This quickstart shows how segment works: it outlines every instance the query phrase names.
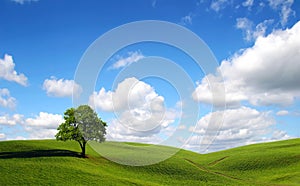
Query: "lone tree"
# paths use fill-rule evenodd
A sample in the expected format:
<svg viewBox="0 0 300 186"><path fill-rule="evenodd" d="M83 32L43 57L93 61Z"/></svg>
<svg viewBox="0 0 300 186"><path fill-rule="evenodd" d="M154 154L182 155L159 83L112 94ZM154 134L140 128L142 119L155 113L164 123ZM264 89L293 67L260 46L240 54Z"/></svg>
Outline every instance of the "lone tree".
<svg viewBox="0 0 300 186"><path fill-rule="evenodd" d="M65 122L60 124L61 125L57 128L58 132L55 136L57 140L67 141L68 140L74 140L78 142L80 146L82 151L81 153L84 158L85 156L86 145L88 141L93 140L99 142L104 142L105 140L106 128L107 124L100 119L97 114L90 106L86 105L82 105L77 108L70 108L65 111L64 116Z"/></svg>

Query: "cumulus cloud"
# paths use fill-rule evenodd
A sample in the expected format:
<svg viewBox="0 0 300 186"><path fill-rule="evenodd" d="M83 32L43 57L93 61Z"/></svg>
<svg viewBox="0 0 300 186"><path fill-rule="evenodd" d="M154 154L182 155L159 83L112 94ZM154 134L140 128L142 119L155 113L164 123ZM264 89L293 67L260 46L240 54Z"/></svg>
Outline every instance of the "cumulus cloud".
<svg viewBox="0 0 300 186"><path fill-rule="evenodd" d="M195 90L192 94L193 99L197 101L202 103L211 104L217 107L224 107L225 104L228 107L235 107L240 106L240 102L248 99L247 95L240 89L242 88L238 86L239 84L239 80L231 81L230 84L225 82L222 76L215 76L211 74L208 74L204 79L203 77L202 81L197 83L198 84ZM215 91L212 93L211 89ZM213 85L214 89L211 88Z"/></svg>
<svg viewBox="0 0 300 186"><path fill-rule="evenodd" d="M15 98L10 96L10 93L8 89L5 88L1 89L0 87L0 106L12 109L15 108L16 104L16 100Z"/></svg>
<svg viewBox="0 0 300 186"><path fill-rule="evenodd" d="M144 142L142 143L159 143L163 140L160 138L156 135L155 134L159 132L158 130L146 131L137 131L131 128L129 128L121 123L116 119L110 122L107 129L107 136L106 136L108 140L121 141Z"/></svg>
<svg viewBox="0 0 300 186"><path fill-rule="evenodd" d="M12 138L9 136L7 136L7 139L26 139L20 135L28 133L28 137L25 138L28 139L45 139L54 138L54 137L57 132L57 127L63 122L64 122L63 116L58 114L53 114L45 112L41 112L37 115L33 117L25 118L23 115L19 114L15 114L11 116L7 114L5 115L0 116L0 125L12 126L16 127L20 127L22 128L22 132L18 131L22 133L16 138Z"/></svg>
<svg viewBox="0 0 300 186"><path fill-rule="evenodd" d="M0 116L0 125L9 125L14 126L12 125L22 124L23 122L23 115L19 114L15 114L11 116L10 116L7 114L5 115Z"/></svg>
<svg viewBox="0 0 300 186"><path fill-rule="evenodd" d="M46 79L43 84L43 89L46 90L47 94L47 95L57 97L72 97L72 95L76 97L80 96L81 92L82 94L82 89L80 85L75 82L74 80L58 79L54 77L49 78L51 79Z"/></svg>
<svg viewBox="0 0 300 186"><path fill-rule="evenodd" d="M150 103L163 102L164 98L156 93L153 87L133 77L132 78L128 78L119 83L115 91L107 91L102 87L99 92L94 92L89 101L90 105L94 105L95 107L105 111L118 111L128 109L128 107L134 108L141 107L146 107L150 106Z"/></svg>
<svg viewBox="0 0 300 186"><path fill-rule="evenodd" d="M3 59L0 59L0 78L4 79L8 81L12 81L24 86L27 86L27 77L23 74L18 74L15 70L15 64L13 61L13 60L12 56L5 54Z"/></svg>
<svg viewBox="0 0 300 186"><path fill-rule="evenodd" d="M111 137L118 140L124 139L131 140L140 138L147 139L152 139L156 133L157 134L166 129L180 114L175 110L165 108L164 103L164 98L156 93L153 87L135 78L128 78L119 83L115 91L106 91L103 87L98 93L96 92L91 96L89 104L104 111L114 112L116 114L117 118L111 121L108 128L108 132Z"/></svg>
<svg viewBox="0 0 300 186"><path fill-rule="evenodd" d="M225 87L226 103L229 105L238 105L242 101L247 101L253 105L280 105L284 106L292 104L294 102L295 98L300 96L300 50L300 22L297 22L291 29L281 30L277 30L265 37L259 37L256 41L253 47L248 48L237 53L231 58L222 62L215 75L209 74L199 84L193 94L193 98L199 102L212 103L212 94L209 87L224 83Z"/></svg>
<svg viewBox="0 0 300 186"><path fill-rule="evenodd" d="M54 137L57 132L57 127L63 122L64 122L63 116L59 114L53 114L44 112L40 112L39 115L38 115L33 118L29 118L25 119L23 125L25 129L29 134L29 138L32 139L41 139L54 138Z"/></svg>
<svg viewBox="0 0 300 186"><path fill-rule="evenodd" d="M33 118L27 118L25 121L25 125L28 126L36 127L49 128L55 128L55 130L58 126L60 124L64 121L62 115L58 114L52 114L44 112L40 112L39 115L38 115Z"/></svg>
<svg viewBox="0 0 300 186"><path fill-rule="evenodd" d="M154 118L145 120L145 121L137 119L134 115L127 115L125 114L118 118L111 121L108 126L107 131L108 131L107 138L112 140L123 141L147 142L156 144L162 142L165 138L161 136L171 136L176 129L172 124L174 123L179 114L174 110L169 110L165 114L164 118L156 118L156 116L152 116Z"/></svg>
<svg viewBox="0 0 300 186"><path fill-rule="evenodd" d="M109 91L106 91L105 88L102 87L99 92L93 92L93 96L92 94L89 98L89 105L93 106L94 107L102 110L103 111L114 111L113 96L113 92ZM118 109L116 104L116 108L114 109Z"/></svg>
<svg viewBox="0 0 300 186"><path fill-rule="evenodd" d="M204 116L200 119L195 127L190 127L190 132L194 132L194 135L190 138L185 147L195 150L198 148L198 150L217 151L217 150L226 149L249 144L271 140L285 139L289 137L285 132L276 130L275 131L271 128L275 125L275 120L270 116L270 112L260 112L254 109L246 107L241 107L236 109L229 109L222 111L218 111L210 113ZM210 140L215 138L208 132L207 134L206 130L209 125L217 126L217 123L214 123L213 117L223 117L223 124L219 131L219 132L212 144L210 144L208 149L200 149L202 144L202 146L208 145L201 141L206 134ZM268 135L273 137L267 137Z"/></svg>
<svg viewBox="0 0 300 186"><path fill-rule="evenodd" d="M133 63L137 62L145 57L141 52L137 51L133 52L129 52L128 54L128 57L124 58L119 56L118 59L112 66L113 69L118 69L129 65Z"/></svg>

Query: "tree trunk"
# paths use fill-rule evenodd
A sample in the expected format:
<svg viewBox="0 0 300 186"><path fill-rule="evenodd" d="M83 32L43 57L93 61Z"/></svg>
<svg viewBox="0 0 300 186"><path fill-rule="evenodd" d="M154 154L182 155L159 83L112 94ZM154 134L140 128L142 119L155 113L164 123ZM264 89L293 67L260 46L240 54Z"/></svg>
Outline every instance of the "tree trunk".
<svg viewBox="0 0 300 186"><path fill-rule="evenodd" d="M83 142L82 145L82 154L81 152L82 156L82 157L86 157L85 154L86 156L85 152L86 154L85 150L86 152L86 142Z"/></svg>
<svg viewBox="0 0 300 186"><path fill-rule="evenodd" d="M88 142L85 141L81 143L79 140L78 142L80 145L82 151L81 154L82 157L85 157L86 153L85 155L86 147L86 143Z"/></svg>

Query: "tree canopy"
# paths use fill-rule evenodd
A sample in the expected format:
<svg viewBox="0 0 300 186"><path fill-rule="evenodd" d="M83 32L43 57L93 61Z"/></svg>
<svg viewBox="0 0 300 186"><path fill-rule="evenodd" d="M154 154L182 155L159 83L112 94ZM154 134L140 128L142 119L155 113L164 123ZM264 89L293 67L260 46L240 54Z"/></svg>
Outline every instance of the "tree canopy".
<svg viewBox="0 0 300 186"><path fill-rule="evenodd" d="M99 142L104 142L105 140L106 128L107 124L99 118L97 114L90 106L86 105L82 105L77 108L70 108L66 110L64 114L64 118L65 122L61 123L58 128L57 127L58 132L55 136L57 140L67 141L68 140L74 140L78 142L81 148L82 152L81 151L82 156L85 156L86 143L91 140Z"/></svg>

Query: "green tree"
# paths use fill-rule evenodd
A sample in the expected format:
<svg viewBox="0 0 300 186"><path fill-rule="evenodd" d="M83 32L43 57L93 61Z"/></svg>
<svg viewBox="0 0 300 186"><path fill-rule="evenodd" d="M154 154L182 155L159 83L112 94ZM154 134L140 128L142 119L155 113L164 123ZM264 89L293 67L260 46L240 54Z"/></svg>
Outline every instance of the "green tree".
<svg viewBox="0 0 300 186"><path fill-rule="evenodd" d="M74 140L78 142L80 146L82 151L81 153L83 157L85 157L86 145L88 141L93 140L99 142L104 142L105 140L106 128L107 124L100 119L97 114L90 106L86 105L82 105L77 108L70 108L65 111L64 116L65 122L61 123L59 127L57 128L58 132L55 136L57 140L67 141L68 140Z"/></svg>

